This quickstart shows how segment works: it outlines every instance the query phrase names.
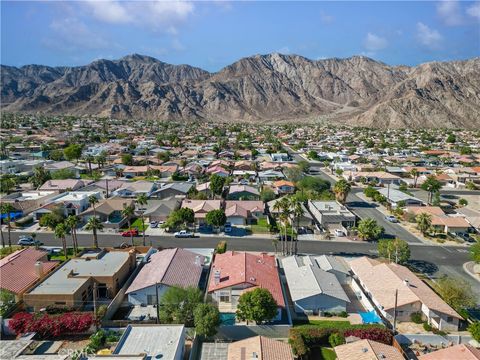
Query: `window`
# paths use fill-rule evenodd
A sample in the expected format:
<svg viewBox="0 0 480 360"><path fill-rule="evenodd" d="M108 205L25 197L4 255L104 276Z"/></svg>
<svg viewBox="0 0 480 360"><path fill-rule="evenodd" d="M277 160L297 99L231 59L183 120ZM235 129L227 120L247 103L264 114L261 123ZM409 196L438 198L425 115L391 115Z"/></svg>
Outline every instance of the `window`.
<svg viewBox="0 0 480 360"><path fill-rule="evenodd" d="M230 302L230 293L228 292L222 291L224 292L220 292L219 295L220 302Z"/></svg>
<svg viewBox="0 0 480 360"><path fill-rule="evenodd" d="M447 316L447 322L453 322L453 317L449 316L448 318Z"/></svg>
<svg viewBox="0 0 480 360"><path fill-rule="evenodd" d="M156 303L156 293L155 295L151 295L147 294L147 304L150 305L155 305Z"/></svg>
<svg viewBox="0 0 480 360"><path fill-rule="evenodd" d="M66 302L62 301L57 301L59 302L55 302L55 305L66 305Z"/></svg>

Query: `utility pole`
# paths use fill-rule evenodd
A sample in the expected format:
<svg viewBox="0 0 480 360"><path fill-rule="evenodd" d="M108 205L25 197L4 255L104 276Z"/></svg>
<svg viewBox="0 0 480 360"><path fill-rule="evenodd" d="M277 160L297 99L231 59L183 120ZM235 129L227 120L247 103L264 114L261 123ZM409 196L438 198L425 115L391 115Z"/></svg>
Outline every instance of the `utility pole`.
<svg viewBox="0 0 480 360"><path fill-rule="evenodd" d="M396 330L397 312L397 307L398 293L398 289L396 289L395 292L395 300L394 311L393 328L393 332L395 335Z"/></svg>
<svg viewBox="0 0 480 360"><path fill-rule="evenodd" d="M155 282L156 299L157 316L157 320L156 323L159 324L160 311L159 308L160 305L159 300L158 285L158 281L156 284Z"/></svg>
<svg viewBox="0 0 480 360"><path fill-rule="evenodd" d="M97 284L94 280L93 289L93 300L94 314L94 318L95 330L97 330Z"/></svg>

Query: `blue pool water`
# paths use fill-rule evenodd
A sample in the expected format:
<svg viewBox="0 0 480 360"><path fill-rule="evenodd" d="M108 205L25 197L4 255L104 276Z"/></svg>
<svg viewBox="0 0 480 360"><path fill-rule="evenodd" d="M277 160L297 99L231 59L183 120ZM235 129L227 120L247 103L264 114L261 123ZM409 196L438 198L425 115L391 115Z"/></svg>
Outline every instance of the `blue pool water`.
<svg viewBox="0 0 480 360"><path fill-rule="evenodd" d="M235 313L220 313L220 320L222 325L235 325Z"/></svg>
<svg viewBox="0 0 480 360"><path fill-rule="evenodd" d="M362 312L358 314L362 317L362 322L365 324L382 323L382 322L381 318L377 315L375 311L371 310L373 311L367 312Z"/></svg>

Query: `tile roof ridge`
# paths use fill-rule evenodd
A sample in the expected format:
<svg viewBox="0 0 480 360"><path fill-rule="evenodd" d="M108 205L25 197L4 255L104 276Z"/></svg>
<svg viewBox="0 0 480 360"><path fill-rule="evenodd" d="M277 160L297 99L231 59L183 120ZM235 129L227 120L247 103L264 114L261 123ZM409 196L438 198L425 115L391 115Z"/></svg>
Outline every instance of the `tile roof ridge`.
<svg viewBox="0 0 480 360"><path fill-rule="evenodd" d="M171 266L176 254L179 249L178 246L177 248L171 249L164 249L167 250L174 250L167 267L166 268L161 279L160 278L160 283L163 283L163 280L166 276Z"/></svg>

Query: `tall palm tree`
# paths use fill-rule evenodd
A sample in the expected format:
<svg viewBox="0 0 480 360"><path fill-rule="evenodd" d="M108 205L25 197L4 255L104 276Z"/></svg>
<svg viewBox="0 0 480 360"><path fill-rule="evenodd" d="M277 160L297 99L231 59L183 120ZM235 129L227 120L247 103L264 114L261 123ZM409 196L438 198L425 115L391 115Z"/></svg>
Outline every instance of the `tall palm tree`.
<svg viewBox="0 0 480 360"><path fill-rule="evenodd" d="M281 200L283 199L278 199L273 206L272 209L273 210L277 213L277 228L279 229L280 237L280 241L282 237L282 229L280 226L280 225L282 218L281 213L282 209L282 205Z"/></svg>
<svg viewBox="0 0 480 360"><path fill-rule="evenodd" d="M66 260L68 259L68 255L67 248L66 240L67 228L65 224L64 223L60 223L55 227L54 234L55 238L60 239L61 239L63 248L63 252Z"/></svg>
<svg viewBox="0 0 480 360"><path fill-rule="evenodd" d="M15 209L12 204L8 203L2 203L0 208L1 210L1 214L5 214L6 216L7 223L8 239L8 244L10 248L12 247L11 238L11 215L15 210ZM2 243L3 247L5 244ZM3 241L3 237L2 235L2 239Z"/></svg>
<svg viewBox="0 0 480 360"><path fill-rule="evenodd" d="M71 215L70 214L65 221L66 226L70 228L70 232L72 237L72 241L73 245L74 253L76 255L78 251L78 242L76 229L79 223L79 219L77 216Z"/></svg>
<svg viewBox="0 0 480 360"><path fill-rule="evenodd" d="M417 183L419 174L419 172L416 168L412 168L410 172L410 174L412 177L414 182L414 186L412 187L416 188Z"/></svg>
<svg viewBox="0 0 480 360"><path fill-rule="evenodd" d="M148 201L147 196L144 194L139 194L136 199L136 203L142 206L145 205L147 205ZM143 209L140 211L142 224L143 246L145 246L146 242L145 237L145 231L144 212L145 212Z"/></svg>
<svg viewBox="0 0 480 360"><path fill-rule="evenodd" d="M292 197L291 200L291 209L293 218L295 225L295 242L291 244L291 254L297 254L298 246L298 235L300 219L303 216L304 212L301 201L299 201L297 197Z"/></svg>
<svg viewBox="0 0 480 360"><path fill-rule="evenodd" d="M427 232L430 228L432 224L432 215L431 215L427 213L421 213L416 216L415 220L417 224L418 229L422 232L423 235L426 235Z"/></svg>
<svg viewBox="0 0 480 360"><path fill-rule="evenodd" d="M435 176L430 175L421 186L422 189L428 192L428 203L431 203L433 196L433 194L437 192L441 189L442 185L435 177Z"/></svg>
<svg viewBox="0 0 480 360"><path fill-rule="evenodd" d="M134 205L127 205L122 211L122 216L126 218L127 218L128 225L128 229L131 230L131 220L134 215ZM131 245L133 245L133 234L130 230Z"/></svg>
<svg viewBox="0 0 480 360"><path fill-rule="evenodd" d="M89 173L91 176L92 172L92 163L94 160L93 156L91 155L86 155L85 157L85 161L86 161L88 165Z"/></svg>
<svg viewBox="0 0 480 360"><path fill-rule="evenodd" d="M103 229L103 225L99 219L95 217L90 217L86 225L85 229L87 230L91 230L93 233L93 241L94 239L93 246L94 248L98 248L98 242L97 231Z"/></svg>
<svg viewBox="0 0 480 360"><path fill-rule="evenodd" d="M333 189L334 192L337 200L338 201L343 204L344 204L349 193L351 189L351 185L350 184L347 180L343 179L337 181L334 186Z"/></svg>
<svg viewBox="0 0 480 360"><path fill-rule="evenodd" d="M94 195L90 195L88 198L89 205L90 204L93 208L93 214L95 218L96 216L96 210L95 203L96 205L99 201L98 198Z"/></svg>
<svg viewBox="0 0 480 360"><path fill-rule="evenodd" d="M285 237L283 242L282 243L282 254L285 255L288 249L288 242L287 244L288 236L288 223L290 222L291 218L291 206L290 201L288 197L285 197L280 200L280 205L282 213L281 212L281 217L284 228Z"/></svg>

